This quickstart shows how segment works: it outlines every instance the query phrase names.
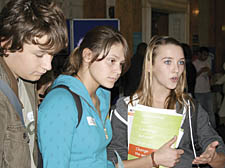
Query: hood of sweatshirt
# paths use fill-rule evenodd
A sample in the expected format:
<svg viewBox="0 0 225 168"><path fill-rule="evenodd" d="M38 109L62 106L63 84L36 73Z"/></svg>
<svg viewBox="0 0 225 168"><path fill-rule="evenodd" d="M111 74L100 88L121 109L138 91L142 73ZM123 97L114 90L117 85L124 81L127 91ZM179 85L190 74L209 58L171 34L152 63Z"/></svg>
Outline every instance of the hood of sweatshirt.
<svg viewBox="0 0 225 168"><path fill-rule="evenodd" d="M83 99L83 100L95 109L96 109L88 92L85 86L81 81L74 77L69 75L59 75L53 83L52 88L53 88L59 85L64 85L68 86L70 90L74 92L80 96L81 100ZM108 111L110 107L110 91L101 87L99 87L96 92L96 94L98 97L100 101L100 107L101 111L104 110ZM105 115L104 117L106 117Z"/></svg>

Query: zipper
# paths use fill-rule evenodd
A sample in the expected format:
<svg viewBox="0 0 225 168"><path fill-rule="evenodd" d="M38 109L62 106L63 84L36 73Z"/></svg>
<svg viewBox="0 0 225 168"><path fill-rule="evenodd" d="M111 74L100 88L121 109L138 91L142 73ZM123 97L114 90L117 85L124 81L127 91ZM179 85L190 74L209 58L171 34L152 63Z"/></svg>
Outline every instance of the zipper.
<svg viewBox="0 0 225 168"><path fill-rule="evenodd" d="M81 96L80 96L88 105L95 113L96 111L96 113L100 119L101 122L104 130L105 137L108 141L109 136L108 135L107 130L105 126L105 125L107 118L107 117L109 113L109 109L108 108L108 112L105 118L104 123L102 119L98 114L98 111L89 104L86 99L85 99Z"/></svg>

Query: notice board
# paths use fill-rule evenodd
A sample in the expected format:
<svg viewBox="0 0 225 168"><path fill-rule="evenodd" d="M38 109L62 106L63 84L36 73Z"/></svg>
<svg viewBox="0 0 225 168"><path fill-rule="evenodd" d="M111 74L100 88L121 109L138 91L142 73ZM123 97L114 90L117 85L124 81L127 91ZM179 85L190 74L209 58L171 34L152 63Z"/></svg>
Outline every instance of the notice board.
<svg viewBox="0 0 225 168"><path fill-rule="evenodd" d="M73 19L72 22L72 29L71 34L72 32L71 39L72 50L76 47L79 42L84 36L88 31L96 27L97 26L108 26L119 31L120 30L120 26L119 21L118 19Z"/></svg>

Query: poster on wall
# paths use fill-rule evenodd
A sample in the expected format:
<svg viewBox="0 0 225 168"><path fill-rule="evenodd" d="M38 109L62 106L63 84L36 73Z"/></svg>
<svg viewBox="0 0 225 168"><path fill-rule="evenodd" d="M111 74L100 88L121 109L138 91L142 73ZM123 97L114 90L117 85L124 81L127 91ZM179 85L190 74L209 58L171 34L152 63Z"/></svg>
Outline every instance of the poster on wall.
<svg viewBox="0 0 225 168"><path fill-rule="evenodd" d="M97 26L107 26L111 27L116 30L120 30L120 26L119 21L118 19L73 19L72 21L72 25L71 38L72 46L71 50L77 46L87 32L92 29L96 27Z"/></svg>

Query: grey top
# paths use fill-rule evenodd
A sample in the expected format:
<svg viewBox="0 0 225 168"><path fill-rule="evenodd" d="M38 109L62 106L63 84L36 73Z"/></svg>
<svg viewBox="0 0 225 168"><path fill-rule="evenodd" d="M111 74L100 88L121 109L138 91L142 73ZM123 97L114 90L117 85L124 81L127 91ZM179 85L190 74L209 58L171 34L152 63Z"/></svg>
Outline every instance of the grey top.
<svg viewBox="0 0 225 168"><path fill-rule="evenodd" d="M127 160L128 151L127 130L127 126L126 122L128 117L128 107L124 97L121 97L117 102L114 109L112 110L111 117L111 121L113 133L113 137L111 142L107 149L108 155L108 160L112 161L117 162L117 158L114 153L114 149L118 152L122 160ZM219 146L217 147L216 151L225 153L225 147L224 143L222 139L218 134L212 127L209 121L208 115L206 111L198 104L196 107L198 111L197 120L197 133L199 144L204 151L209 144L216 140L219 142ZM193 167L192 162L194 158L194 154L192 148L191 143L189 123L189 119L187 114L183 123L182 127L184 130L184 134L181 140L178 148L183 149L185 153L181 156L180 161L174 168L188 168ZM177 113L182 113L183 109L177 108ZM114 115L116 111L117 115ZM121 116L118 118L118 114ZM121 120L121 117L124 118Z"/></svg>

